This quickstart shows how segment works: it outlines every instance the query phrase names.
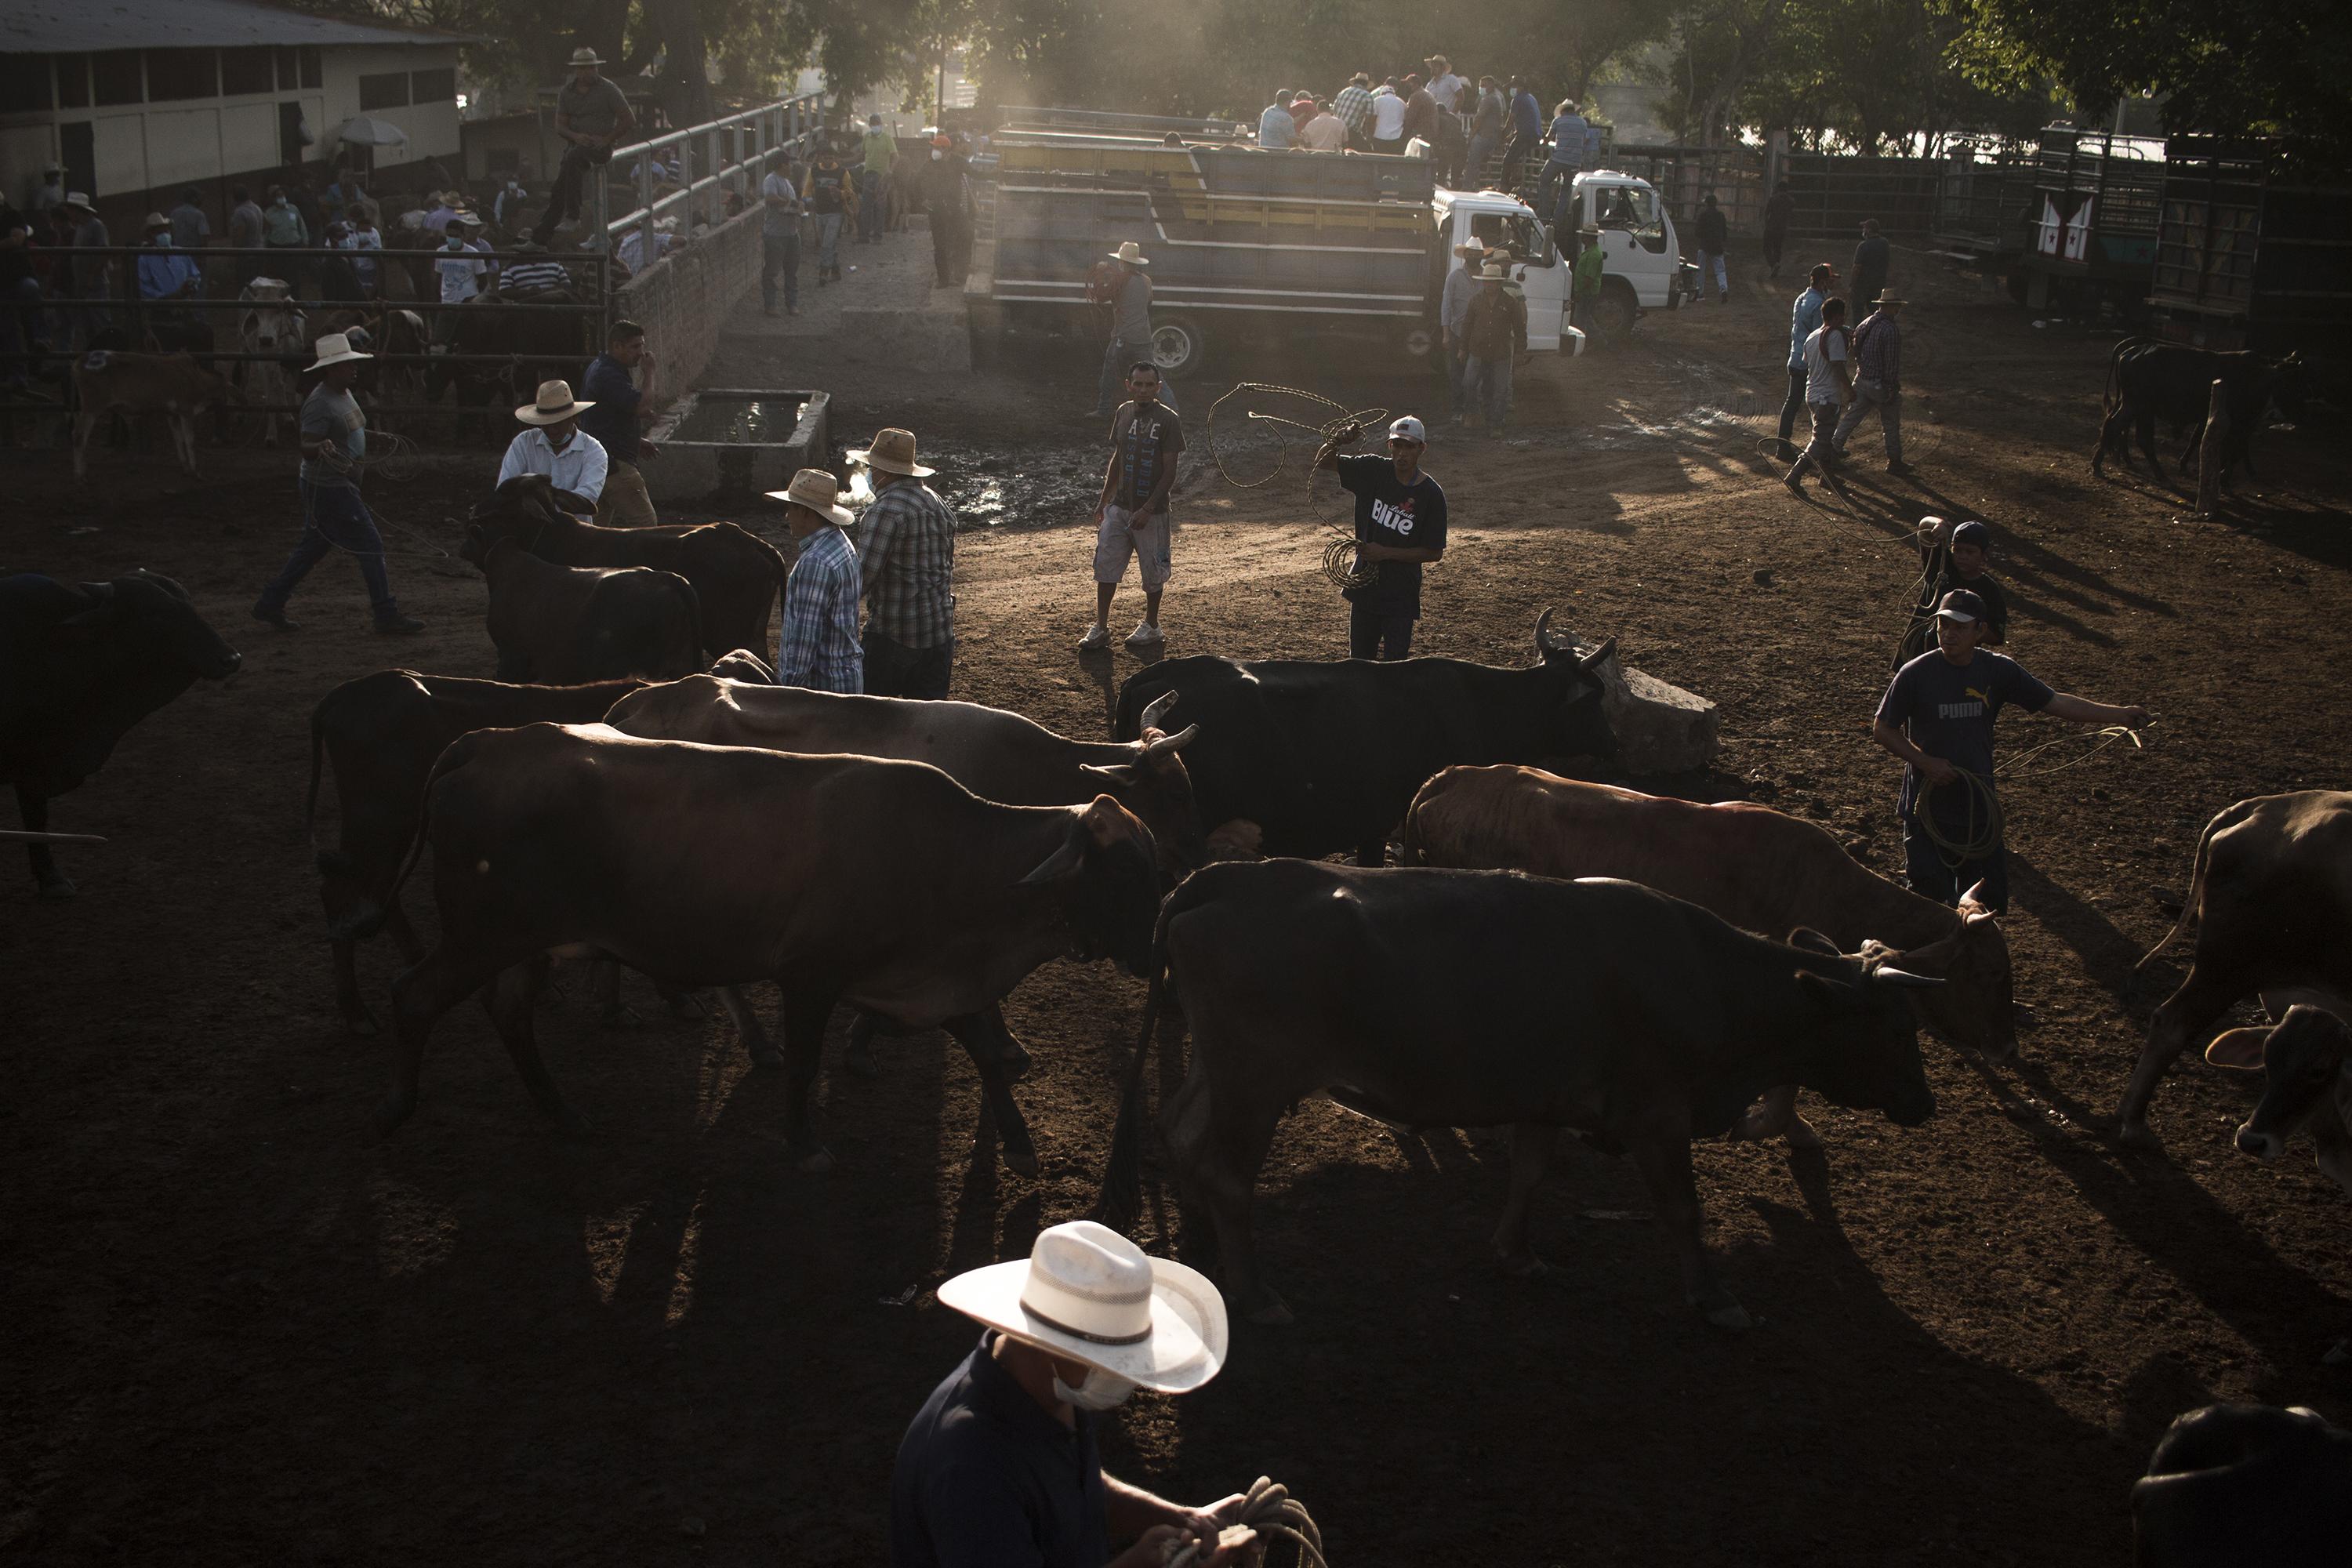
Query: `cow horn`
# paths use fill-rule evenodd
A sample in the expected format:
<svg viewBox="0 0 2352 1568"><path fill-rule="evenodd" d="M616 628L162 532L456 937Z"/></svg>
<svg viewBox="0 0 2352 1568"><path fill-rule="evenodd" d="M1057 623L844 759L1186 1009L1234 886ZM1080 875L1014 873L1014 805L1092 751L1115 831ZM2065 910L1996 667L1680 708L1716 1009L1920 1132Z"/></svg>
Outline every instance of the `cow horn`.
<svg viewBox="0 0 2352 1568"><path fill-rule="evenodd" d="M1604 641L1593 654L1580 660L1580 672L1591 674L1614 656L1616 649L1616 640L1613 637Z"/></svg>
<svg viewBox="0 0 2352 1568"><path fill-rule="evenodd" d="M1199 726L1195 723L1171 734L1167 734L1147 744L1144 754L1148 757L1158 757L1171 754L1178 751L1196 738Z"/></svg>
<svg viewBox="0 0 2352 1568"><path fill-rule="evenodd" d="M1142 711L1139 723L1139 730L1163 728L1163 721L1178 701L1178 692L1170 690L1154 699Z"/></svg>
<svg viewBox="0 0 2352 1568"><path fill-rule="evenodd" d="M1869 973L1873 983L1898 988L1916 989L1937 988L1947 984L1943 978L1918 974L1882 963Z"/></svg>
<svg viewBox="0 0 2352 1568"><path fill-rule="evenodd" d="M1019 886L1034 886L1057 881L1076 873L1083 863L1084 848L1080 837L1074 833L1058 849L1021 879Z"/></svg>
<svg viewBox="0 0 2352 1568"><path fill-rule="evenodd" d="M1553 614L1553 607L1549 606L1540 614L1535 627L1535 641L1539 653L1548 654L1558 651L1558 646L1551 638L1549 632L1549 626Z"/></svg>

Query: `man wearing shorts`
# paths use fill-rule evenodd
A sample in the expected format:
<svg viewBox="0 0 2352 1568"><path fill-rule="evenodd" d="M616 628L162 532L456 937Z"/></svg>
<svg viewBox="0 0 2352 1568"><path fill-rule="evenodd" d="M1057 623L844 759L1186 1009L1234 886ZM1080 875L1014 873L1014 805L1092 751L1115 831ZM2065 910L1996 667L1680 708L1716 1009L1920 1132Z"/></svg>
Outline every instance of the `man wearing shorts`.
<svg viewBox="0 0 2352 1568"><path fill-rule="evenodd" d="M1111 452L1097 512L1097 539L1094 560L1097 588L1097 616L1078 645L1081 653L1106 648L1110 642L1108 623L1111 602L1131 555L1135 557L1145 596L1144 619L1124 641L1132 651L1157 653L1165 644L1159 622L1160 598L1171 569L1168 500L1185 441L1177 415L1159 400L1160 375L1153 363L1140 359L1130 367L1127 380L1130 399L1114 413L1110 433Z"/></svg>

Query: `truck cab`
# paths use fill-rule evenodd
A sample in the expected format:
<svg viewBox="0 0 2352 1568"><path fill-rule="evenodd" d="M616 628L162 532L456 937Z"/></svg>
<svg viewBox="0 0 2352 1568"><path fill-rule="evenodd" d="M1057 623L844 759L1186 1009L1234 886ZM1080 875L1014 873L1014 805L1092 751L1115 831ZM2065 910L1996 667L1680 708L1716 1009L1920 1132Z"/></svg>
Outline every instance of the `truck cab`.
<svg viewBox="0 0 2352 1568"><path fill-rule="evenodd" d="M1459 192L1442 188L1434 193L1433 206L1448 273L1463 265L1455 247L1473 243L1507 255L1509 285L1521 294L1528 308L1528 350L1580 353L1584 335L1569 322L1573 258L1561 254L1531 208L1515 197L1496 191Z"/></svg>
<svg viewBox="0 0 2352 1568"><path fill-rule="evenodd" d="M1654 189L1645 179L1603 168L1581 173L1574 180L1572 199L1554 227L1572 244L1577 230L1591 226L1599 229L1605 265L1601 295L1593 310L1593 325L1602 339L1622 339L1643 309L1675 309L1683 300L1695 297L1697 285L1696 268L1683 261L1675 225Z"/></svg>

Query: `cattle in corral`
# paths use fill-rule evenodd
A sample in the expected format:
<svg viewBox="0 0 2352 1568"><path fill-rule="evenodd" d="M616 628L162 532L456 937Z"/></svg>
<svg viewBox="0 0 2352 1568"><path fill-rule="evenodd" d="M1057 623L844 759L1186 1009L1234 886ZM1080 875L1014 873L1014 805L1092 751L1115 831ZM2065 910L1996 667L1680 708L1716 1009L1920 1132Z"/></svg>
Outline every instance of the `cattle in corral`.
<svg viewBox="0 0 2352 1568"><path fill-rule="evenodd" d="M343 333L352 348L374 356L357 372L356 387L371 403L371 428L379 431L394 428L395 422L373 407L375 403L407 404L424 401L425 369L421 362L429 345L422 316L415 310L388 307L373 310L341 309L319 316L312 325L317 334ZM314 378L304 376L299 391L306 396Z"/></svg>
<svg viewBox="0 0 2352 1568"><path fill-rule="evenodd" d="M2252 437L2273 404L2290 419L2300 417L2306 396L2306 367L2294 353L2274 361L2250 351L2221 352L2138 339L2126 339L2111 353L2099 438L2091 460L2093 472L2100 475L2110 450L2128 463L2130 437L2135 434L2158 480L2166 478L2153 438L2156 422L2190 431L2181 461L2186 468L2193 453L2202 466L2201 447L2213 381L2222 381L2228 428L2217 456L2224 482L2240 461L2253 474Z"/></svg>
<svg viewBox="0 0 2352 1568"><path fill-rule="evenodd" d="M310 715L311 770L306 809L330 935L339 1011L353 1031L373 1032L376 1022L359 992L354 942L382 928L389 931L411 963L421 956L422 947L391 889L416 835L425 784L436 758L459 736L478 729L515 727L532 722L593 722L640 684L628 679L571 686L518 684L394 669L347 680L322 698ZM323 763L331 763L337 805L337 842L332 848L317 847L315 819Z"/></svg>
<svg viewBox="0 0 2352 1568"><path fill-rule="evenodd" d="M425 1037L435 1018L492 982L491 1016L541 1110L567 1130L583 1125L541 1065L531 1027L547 954L594 950L681 988L775 981L783 994L783 1052L764 1048L755 1066L787 1068L785 1138L802 1169L831 1164L815 1136L811 1097L829 1016L844 1002L912 1029L942 1027L971 1049L1008 1164L1034 1171L1034 1152L983 1020L1029 973L1055 956L1113 961L1142 973L1160 887L1149 830L1106 795L1086 805L1028 808L985 802L928 764L634 739L606 726L536 725L467 734L444 752L428 784L419 848L430 844L440 936L430 952L394 982L394 1080L375 1123L386 1134L414 1112Z"/></svg>
<svg viewBox="0 0 2352 1568"><path fill-rule="evenodd" d="M1558 777L1532 767L1504 765L1445 769L1421 790L1407 813L1402 837L1404 864L1518 870L1559 879L1609 878L1636 882L1699 905L1743 930L1775 937L1802 926L1820 931L1844 952L1874 939L1904 951L1906 970L1946 980L1946 985L1910 993L1924 1026L2000 1061L2016 1052L2011 954L1997 919L1970 891L1955 910L1907 890L1858 863L1822 826L1742 801L1698 804ZM1766 1137L1787 1131L1792 1142L1811 1147L1819 1141L1793 1109L1793 1089L1780 1088L1742 1126L1743 1136Z"/></svg>
<svg viewBox="0 0 2352 1568"><path fill-rule="evenodd" d="M2352 1195L2352 1030L2336 1013L2306 1004L2295 1004L2273 1026L2227 1030L2207 1046L2206 1059L2222 1068L2264 1074L2264 1092L2254 1110L2237 1130L2235 1142L2241 1152L2267 1163L2281 1156L2290 1137L2305 1132L2313 1139L2316 1166Z"/></svg>
<svg viewBox="0 0 2352 1568"><path fill-rule="evenodd" d="M1185 757L1202 822L1216 829L1240 820L1255 825L1268 855L1314 857L1351 849L1364 865L1380 864L1385 842L1423 783L1444 766L1465 763L1559 763L1614 754L1618 745L1603 712L1597 668L1615 651L1613 638L1586 659L1549 637L1548 610L1536 625L1537 666L1511 670L1434 657L1394 661L1240 660L1202 656L1161 661L1128 679L1120 689L1113 734L1132 741L1150 703L1177 692L1185 721L1202 731Z"/></svg>
<svg viewBox="0 0 2352 1568"><path fill-rule="evenodd" d="M628 678L660 681L691 673L703 667L697 598L691 584L674 574L645 568L593 569L561 566L532 556L509 538L490 539L478 527L470 529L459 555L481 569L490 586L486 625L499 655L495 678L502 681L562 685Z"/></svg>
<svg viewBox="0 0 2352 1568"><path fill-rule="evenodd" d="M1759 1093L1790 1081L1910 1127L1934 1114L1906 989L1941 984L1902 970L1903 955L1874 942L1845 957L1811 931L1787 944L1742 931L1697 906L1624 881L1557 881L1515 872L1358 868L1280 859L1211 865L1187 879L1163 903L1150 962L1142 1036L1131 1062L1098 1213L1117 1229L1139 1215L1142 1077L1156 1016L1169 1001L1192 1032L1191 1067L1159 1120L1188 1221L1204 1214L1227 1300L1259 1321L1286 1321L1288 1313L1259 1278L1250 1237L1251 1195L1280 1118L1306 1099L1323 1096L1401 1127L1512 1127L1512 1189L1495 1242L1507 1270L1539 1271L1527 1239L1528 1205L1562 1126L1607 1140L1633 1157L1679 1255L1685 1298L1719 1327L1746 1327L1749 1318L1720 1283L1702 1241L1689 1143L1728 1132Z"/></svg>
<svg viewBox="0 0 2352 1568"><path fill-rule="evenodd" d="M2200 837L2187 900L2175 927L2138 962L2137 973L2189 928L2196 931L2190 972L2154 1015L2147 1037L2117 1110L2118 1134L2126 1142L2147 1143L2147 1110L2164 1072L2184 1049L2206 1040L2221 1016L2242 999L2258 994L2273 1019L2297 1002L2308 1002L2352 1018L2352 791L2301 791L2240 800L2213 816Z"/></svg>
<svg viewBox="0 0 2352 1568"><path fill-rule="evenodd" d="M2218 1404L2184 1414L2171 1424L2131 1491L2135 1568L2213 1568L2219 1564L2245 1564L2252 1568L2337 1568L2352 1541L2352 1433L2334 1426L2311 1408Z"/></svg>
<svg viewBox="0 0 2352 1568"><path fill-rule="evenodd" d="M176 581L142 570L101 584L71 584L37 574L0 578L0 778L15 788L25 829L37 833L47 831L49 800L79 785L105 763L122 736L148 714L168 704L199 679L222 679L236 672L242 658L208 624ZM31 869L42 897L69 897L75 885L58 870L48 843L27 844Z"/></svg>
<svg viewBox="0 0 2352 1568"><path fill-rule="evenodd" d="M276 355L274 359L240 362L237 381L246 401L269 410L262 415L265 445L276 446L281 418L294 426L299 423L278 411L278 406L295 404L300 367L309 362L311 344L305 312L293 302L289 282L259 276L248 281L237 298L248 307L238 315L237 344L244 353Z"/></svg>
<svg viewBox="0 0 2352 1568"><path fill-rule="evenodd" d="M772 648L769 622L792 568L781 551L763 538L732 522L641 528L605 528L572 517L557 504L547 476L524 475L507 481L471 520L491 538L509 537L539 559L576 567L647 567L677 574L694 585L700 606L703 646L713 650Z"/></svg>
<svg viewBox="0 0 2352 1568"><path fill-rule="evenodd" d="M163 414L171 433L178 463L189 477L197 475L194 418L207 409L236 399L226 376L203 367L188 353L147 354L97 350L73 362L72 377L76 405L73 469L77 479L86 478L88 440L100 418L109 412Z"/></svg>
<svg viewBox="0 0 2352 1568"><path fill-rule="evenodd" d="M775 685L776 679L773 668L764 658L750 649L739 647L714 660L708 673L720 679L756 685Z"/></svg>
<svg viewBox="0 0 2352 1568"><path fill-rule="evenodd" d="M448 355L438 358L427 372L428 400L437 402L453 384L461 407L500 402L511 405L531 402L537 387L548 379L568 379L576 384L591 354L584 324L590 318L546 307L578 303L571 294L554 293L524 304L478 297L456 309L457 321L451 331ZM502 356L504 364L465 360L468 356Z"/></svg>

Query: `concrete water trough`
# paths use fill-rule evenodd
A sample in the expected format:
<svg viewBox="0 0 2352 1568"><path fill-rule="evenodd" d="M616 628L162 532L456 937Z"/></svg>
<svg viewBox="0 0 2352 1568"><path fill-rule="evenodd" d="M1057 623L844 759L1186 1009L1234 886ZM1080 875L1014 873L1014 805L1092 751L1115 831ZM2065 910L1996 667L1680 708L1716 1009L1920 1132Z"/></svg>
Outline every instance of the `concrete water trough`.
<svg viewBox="0 0 2352 1568"><path fill-rule="evenodd" d="M653 499L657 502L697 500L718 494L738 496L783 489L799 468L826 466L829 456L828 393L804 390L710 388L689 393L652 426L646 435L662 455L640 468Z"/></svg>

